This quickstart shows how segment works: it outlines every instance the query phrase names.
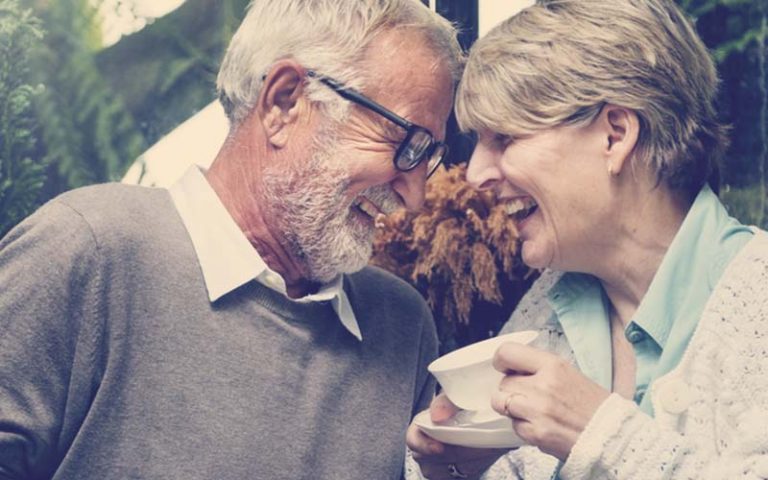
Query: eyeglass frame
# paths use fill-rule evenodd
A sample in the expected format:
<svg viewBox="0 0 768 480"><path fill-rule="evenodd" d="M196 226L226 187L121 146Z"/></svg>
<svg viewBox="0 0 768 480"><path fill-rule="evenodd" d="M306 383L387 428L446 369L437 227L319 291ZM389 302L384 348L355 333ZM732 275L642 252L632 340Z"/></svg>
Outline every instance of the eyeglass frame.
<svg viewBox="0 0 768 480"><path fill-rule="evenodd" d="M407 172L414 170L426 160L428 165L427 178L431 177L443 163L448 153L448 147L446 143L437 140L429 129L413 123L400 116L354 89L346 86L333 78L320 74L313 70L307 70L306 75L319 81L347 100L366 108L376 113L407 131L406 136L400 143L393 157L393 164L398 171ZM412 138L419 132L426 133L431 142L419 160L408 168L401 167L397 161L403 151L408 145ZM435 153L438 148L442 148L443 153L433 167L429 169L429 161Z"/></svg>

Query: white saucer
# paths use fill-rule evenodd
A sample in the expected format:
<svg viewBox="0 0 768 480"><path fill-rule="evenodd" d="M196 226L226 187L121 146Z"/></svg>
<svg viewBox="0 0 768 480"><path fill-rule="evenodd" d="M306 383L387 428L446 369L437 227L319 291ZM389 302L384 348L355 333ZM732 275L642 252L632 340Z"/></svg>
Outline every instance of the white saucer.
<svg viewBox="0 0 768 480"><path fill-rule="evenodd" d="M443 443L478 448L510 448L522 446L525 442L519 438L513 429L511 419L497 414L492 415L481 412L471 412L465 411L459 412L449 424L436 424L431 421L428 409L416 415L414 422L422 431L431 437Z"/></svg>

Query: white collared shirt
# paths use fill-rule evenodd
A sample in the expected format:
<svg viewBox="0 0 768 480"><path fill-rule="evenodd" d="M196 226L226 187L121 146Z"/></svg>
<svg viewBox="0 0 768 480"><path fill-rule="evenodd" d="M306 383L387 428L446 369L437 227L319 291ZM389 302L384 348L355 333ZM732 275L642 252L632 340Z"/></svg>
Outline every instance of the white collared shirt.
<svg viewBox="0 0 768 480"><path fill-rule="evenodd" d="M330 301L343 326L362 342L362 334L348 298L343 288L343 275L339 276L321 287L317 293L294 299L288 296L285 282L281 275L270 269L240 229L224 206L198 166L193 166L168 190L192 241L204 278L210 302L214 302L221 297L248 282L255 279L260 283L298 303Z"/></svg>

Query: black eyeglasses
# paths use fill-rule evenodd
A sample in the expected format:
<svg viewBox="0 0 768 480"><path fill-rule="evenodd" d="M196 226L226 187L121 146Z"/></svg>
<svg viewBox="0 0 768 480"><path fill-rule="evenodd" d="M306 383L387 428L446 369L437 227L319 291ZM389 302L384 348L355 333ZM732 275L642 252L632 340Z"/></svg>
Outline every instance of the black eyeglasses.
<svg viewBox="0 0 768 480"><path fill-rule="evenodd" d="M428 129L412 123L370 99L354 89L345 86L333 79L310 70L306 74L318 80L333 90L342 97L377 113L407 131L406 136L400 144L393 158L394 165L397 170L405 172L410 171L418 167L422 162L427 161L427 179L433 174L443 161L449 149L446 144L436 140Z"/></svg>

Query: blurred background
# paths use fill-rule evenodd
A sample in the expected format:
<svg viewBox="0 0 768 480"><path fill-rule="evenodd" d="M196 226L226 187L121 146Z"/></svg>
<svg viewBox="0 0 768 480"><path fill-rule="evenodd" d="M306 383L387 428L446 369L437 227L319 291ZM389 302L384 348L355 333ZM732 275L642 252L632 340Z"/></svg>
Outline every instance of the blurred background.
<svg viewBox="0 0 768 480"><path fill-rule="evenodd" d="M190 163L209 164L228 130L221 110L214 101L216 72L225 48L244 13L248 0L0 0L0 237L47 200L64 191L93 183L117 181L167 187ZM406 279L424 294L434 312L443 352L496 333L536 275L517 260L514 227L495 211L492 200L469 190L463 180L460 165L430 181L427 208L421 215L395 214L377 239L374 262ZM732 144L720 173L720 193L732 215L747 223L768 227L768 77L766 67L768 0L677 0L681 7L688 12L719 66L722 83L718 106L722 119L731 126ZM530 3L516 0L423 0L426 4L462 27L461 42L466 49L492 26ZM472 141L457 134L454 123L449 130L453 164L468 160Z"/></svg>

